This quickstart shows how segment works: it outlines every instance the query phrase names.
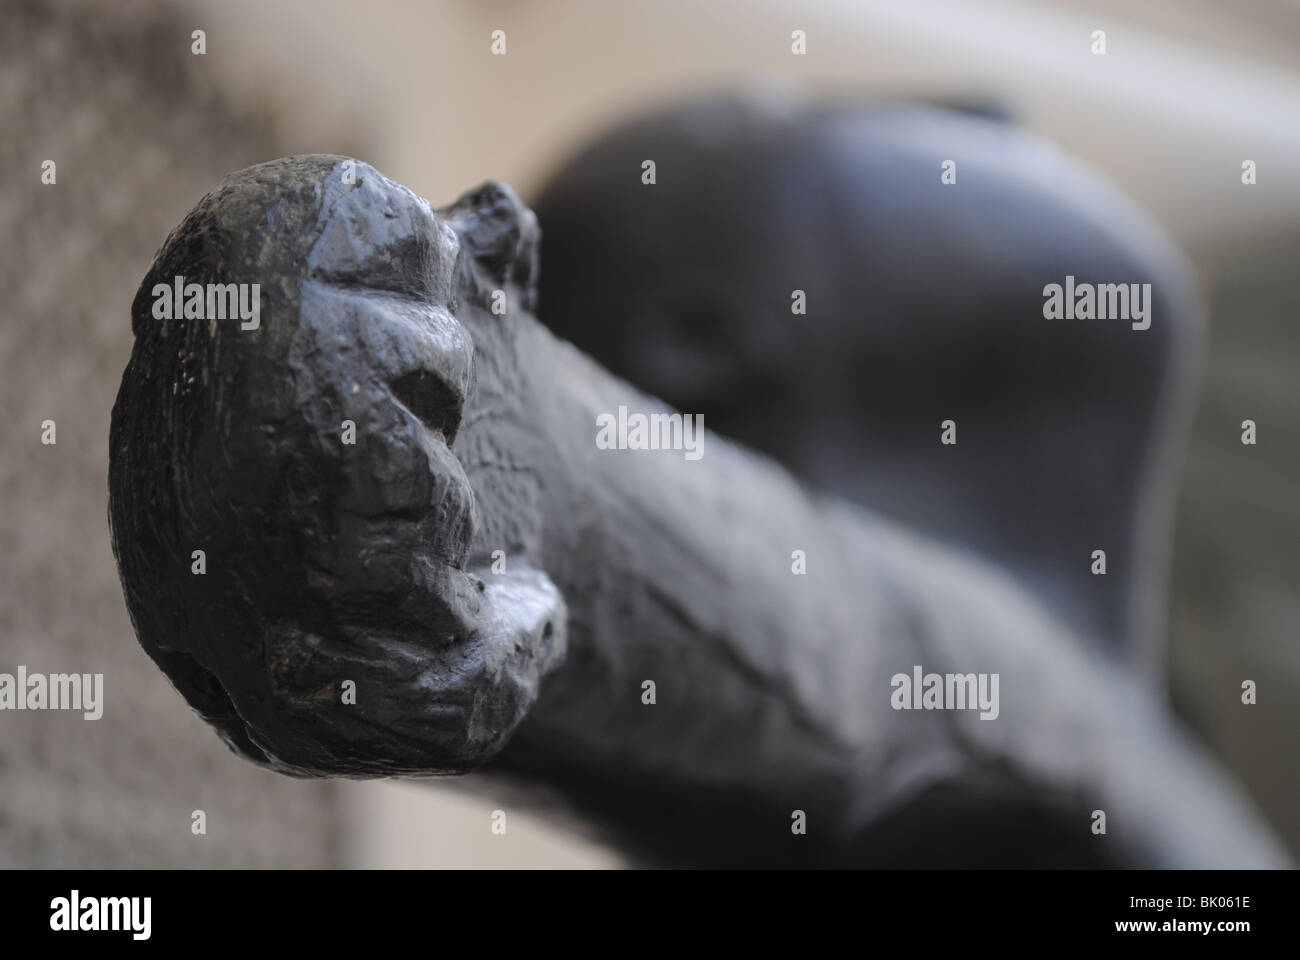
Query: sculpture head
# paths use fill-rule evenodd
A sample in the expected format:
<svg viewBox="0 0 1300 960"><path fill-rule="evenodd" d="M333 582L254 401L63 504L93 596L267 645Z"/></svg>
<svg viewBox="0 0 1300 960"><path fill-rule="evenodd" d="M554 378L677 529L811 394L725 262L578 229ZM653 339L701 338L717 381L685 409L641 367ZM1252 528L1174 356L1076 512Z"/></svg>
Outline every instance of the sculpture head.
<svg viewBox="0 0 1300 960"><path fill-rule="evenodd" d="M506 186L488 185L443 217L423 199L364 164L338 157L310 156L274 161L236 173L201 201L165 242L133 303L134 348L113 413L110 461L110 519L127 601L141 643L191 704L240 752L290 773L370 775L451 772L470 768L499 750L536 696L538 681L563 655L563 601L545 576L526 567L510 576L479 577L467 569L478 523L475 493L452 448L474 385L474 343L456 312L480 307L479 271L530 271L536 228ZM179 276L182 285L257 284L259 326L212 314L220 295L170 318L154 304Z"/></svg>

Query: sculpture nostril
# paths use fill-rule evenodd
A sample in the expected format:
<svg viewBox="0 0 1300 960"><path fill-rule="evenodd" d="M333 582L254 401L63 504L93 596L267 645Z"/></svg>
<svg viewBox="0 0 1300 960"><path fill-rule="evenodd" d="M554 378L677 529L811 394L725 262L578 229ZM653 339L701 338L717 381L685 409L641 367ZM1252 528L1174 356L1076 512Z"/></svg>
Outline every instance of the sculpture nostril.
<svg viewBox="0 0 1300 960"><path fill-rule="evenodd" d="M393 380L390 385L393 396L431 432L448 445L453 442L460 423L462 408L461 399L437 375L424 370L417 370Z"/></svg>

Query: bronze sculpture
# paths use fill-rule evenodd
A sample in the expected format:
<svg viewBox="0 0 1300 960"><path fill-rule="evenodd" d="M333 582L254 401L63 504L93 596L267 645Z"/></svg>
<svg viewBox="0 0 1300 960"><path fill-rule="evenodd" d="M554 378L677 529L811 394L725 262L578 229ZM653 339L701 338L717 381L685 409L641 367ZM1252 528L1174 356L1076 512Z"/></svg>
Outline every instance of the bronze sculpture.
<svg viewBox="0 0 1300 960"><path fill-rule="evenodd" d="M539 225L508 187L491 182L440 211L359 161L310 155L266 163L230 176L167 239L132 306L136 343L113 414L109 513L127 601L141 643L190 703L241 754L295 776L431 775L481 769L562 804L601 834L646 861L699 865L1045 864L1264 865L1281 862L1271 838L1120 661L1079 642L1073 628L1007 573L854 505L807 490L777 463L708 432L697 460L677 450L602 449L595 441L599 418L625 407L649 416L673 411L602 369L535 320ZM180 276L199 284L259 284L260 324L154 317L153 289ZM1000 676L998 711L898 711L890 679L916 671ZM1089 829L1098 809L1110 820L1105 835Z"/></svg>

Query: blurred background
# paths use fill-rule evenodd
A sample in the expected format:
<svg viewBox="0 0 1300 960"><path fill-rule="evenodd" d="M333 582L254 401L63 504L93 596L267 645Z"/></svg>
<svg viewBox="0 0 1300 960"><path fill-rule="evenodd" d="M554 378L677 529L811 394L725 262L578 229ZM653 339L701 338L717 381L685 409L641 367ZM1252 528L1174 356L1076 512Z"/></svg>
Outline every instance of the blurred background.
<svg viewBox="0 0 1300 960"><path fill-rule="evenodd" d="M439 205L489 177L509 181L527 200L583 142L630 115L696 95L740 89L990 101L1108 177L1166 227L1196 261L1211 302L1210 357L1179 499L1166 673L1173 706L1239 778L1298 855L1300 848L1300 393L1300 340L1293 274L1300 252L1300 12L1299 0L1006 3L846 0L620 3L595 1L207 0L172 4L18 1L0 13L0 398L0 668L105 673L106 713L93 724L74 714L0 713L0 866L619 866L621 857L528 816L489 794L472 797L441 783L300 782L261 770L231 755L136 645L123 601L105 523L108 416L130 350L129 301L166 234L227 172L293 152L355 155ZM1240 709L1240 679L1260 682L1259 706ZM1240 421L1257 420L1259 444L1241 447ZM509 810L507 835L490 832L492 810ZM1258 185L1241 186L1241 160L1256 161ZM57 445L40 444L42 420L57 421ZM1091 32L1106 30L1107 56L1090 54ZM806 31L808 55L791 56L794 29ZM190 833L193 810L206 811L207 835ZM56 160L57 184L41 184L41 163ZM506 31L506 55L491 54L492 31ZM193 30L205 31L206 54L191 53Z"/></svg>

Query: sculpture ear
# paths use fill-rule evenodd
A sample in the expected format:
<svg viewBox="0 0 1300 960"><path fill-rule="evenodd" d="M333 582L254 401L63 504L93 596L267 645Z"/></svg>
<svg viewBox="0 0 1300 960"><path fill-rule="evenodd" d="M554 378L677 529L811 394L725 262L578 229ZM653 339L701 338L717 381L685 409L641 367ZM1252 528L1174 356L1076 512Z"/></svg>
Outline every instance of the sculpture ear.
<svg viewBox="0 0 1300 960"><path fill-rule="evenodd" d="M454 203L436 212L453 227L459 237L463 251L472 262L476 278L489 289L515 283L522 293L523 306L530 311L535 310L540 232L536 216L506 183L490 181L463 195Z"/></svg>

